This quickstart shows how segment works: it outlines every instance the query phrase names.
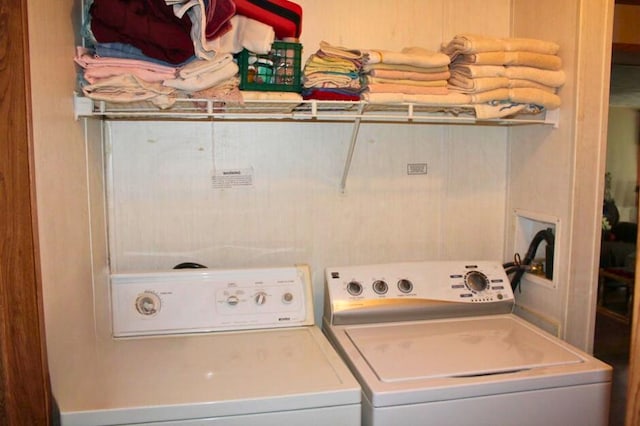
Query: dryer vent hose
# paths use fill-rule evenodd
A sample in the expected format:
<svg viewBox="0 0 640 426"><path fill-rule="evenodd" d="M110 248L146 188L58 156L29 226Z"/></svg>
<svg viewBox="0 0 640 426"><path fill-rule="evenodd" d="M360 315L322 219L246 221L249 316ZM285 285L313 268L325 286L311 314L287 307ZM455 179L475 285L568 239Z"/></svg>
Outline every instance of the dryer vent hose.
<svg viewBox="0 0 640 426"><path fill-rule="evenodd" d="M514 257L514 261L506 263L503 266L507 274L510 278L512 290L515 290L519 287L521 279L525 272L531 269L530 265L534 258L540 244L544 241L546 242L545 259L545 275L547 279L553 279L553 267L554 247L555 237L551 228L547 228L537 232L530 244L523 260L517 252Z"/></svg>

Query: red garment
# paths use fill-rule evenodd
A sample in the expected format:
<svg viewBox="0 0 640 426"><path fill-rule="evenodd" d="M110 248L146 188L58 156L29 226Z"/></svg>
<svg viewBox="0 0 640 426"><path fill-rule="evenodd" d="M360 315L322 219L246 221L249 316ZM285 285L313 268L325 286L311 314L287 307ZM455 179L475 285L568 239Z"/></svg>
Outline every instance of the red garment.
<svg viewBox="0 0 640 426"><path fill-rule="evenodd" d="M330 91L319 89L312 89L310 90L305 90L303 93L303 100L310 100L315 99L315 100L338 101L360 101L360 94L353 94L341 93L334 91Z"/></svg>
<svg viewBox="0 0 640 426"><path fill-rule="evenodd" d="M302 6L288 0L235 0L237 14L245 16L266 24L273 27L277 39L295 38L299 38L302 30Z"/></svg>
<svg viewBox="0 0 640 426"><path fill-rule="evenodd" d="M180 19L174 15L172 6L168 6L164 0L95 0L90 8L91 22L91 29L97 41L102 43L117 42L129 44L138 48L147 56L174 64L179 64L194 56L194 46L190 35L191 27L191 22L187 14Z"/></svg>
<svg viewBox="0 0 640 426"><path fill-rule="evenodd" d="M233 0L209 0L208 4L206 7L206 24L205 35L208 40L220 37L231 29L231 25L229 21L236 13L236 6Z"/></svg>

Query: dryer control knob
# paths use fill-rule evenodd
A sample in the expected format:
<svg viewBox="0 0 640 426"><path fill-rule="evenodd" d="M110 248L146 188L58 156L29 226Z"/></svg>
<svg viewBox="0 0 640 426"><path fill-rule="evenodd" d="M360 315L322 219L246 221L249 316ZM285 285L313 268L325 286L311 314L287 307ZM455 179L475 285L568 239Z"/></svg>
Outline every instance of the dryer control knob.
<svg viewBox="0 0 640 426"><path fill-rule="evenodd" d="M158 295L150 291L146 291L138 295L135 302L135 307L138 313L145 316L151 316L155 315L160 311L161 305L161 301Z"/></svg>
<svg viewBox="0 0 640 426"><path fill-rule="evenodd" d="M263 305L266 303L267 299L267 294L264 292L263 291L256 293L256 295L254 296L254 300L257 305Z"/></svg>
<svg viewBox="0 0 640 426"><path fill-rule="evenodd" d="M229 295L226 300L227 304L231 306L235 306L239 303L239 299L238 296L234 295Z"/></svg>

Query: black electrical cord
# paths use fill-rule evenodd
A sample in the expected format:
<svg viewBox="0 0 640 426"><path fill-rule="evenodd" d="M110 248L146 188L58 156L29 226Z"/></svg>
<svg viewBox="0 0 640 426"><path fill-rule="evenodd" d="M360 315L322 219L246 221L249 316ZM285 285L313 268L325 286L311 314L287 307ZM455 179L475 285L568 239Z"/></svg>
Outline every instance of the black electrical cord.
<svg viewBox="0 0 640 426"><path fill-rule="evenodd" d="M551 228L547 228L537 232L530 244L523 260L521 260L518 252L514 257L514 261L503 264L507 275L514 275L511 279L511 286L514 291L519 288L521 279L525 272L530 269L529 266L533 260L539 246L542 241L545 241L548 246L554 247L555 237Z"/></svg>

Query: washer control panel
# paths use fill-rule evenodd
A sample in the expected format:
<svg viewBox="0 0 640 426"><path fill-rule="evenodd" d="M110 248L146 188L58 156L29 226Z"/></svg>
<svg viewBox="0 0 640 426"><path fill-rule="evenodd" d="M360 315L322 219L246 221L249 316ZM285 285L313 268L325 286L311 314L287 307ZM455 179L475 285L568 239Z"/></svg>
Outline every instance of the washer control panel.
<svg viewBox="0 0 640 426"><path fill-rule="evenodd" d="M325 317L333 318L337 314L355 318L361 316L369 319L378 315L386 315L391 312L402 317L403 312L409 313L412 320L416 313L425 318L470 314L477 314L491 312L502 313L512 310L514 298L509 279L500 262L478 261L426 261L424 262L412 262L336 267L327 268L325 272Z"/></svg>
<svg viewBox="0 0 640 426"><path fill-rule="evenodd" d="M112 274L111 279L112 314L114 337L143 335L285 327L314 324L310 275L308 265L292 267L233 270L222 270L204 269L149 273L123 274Z"/></svg>

